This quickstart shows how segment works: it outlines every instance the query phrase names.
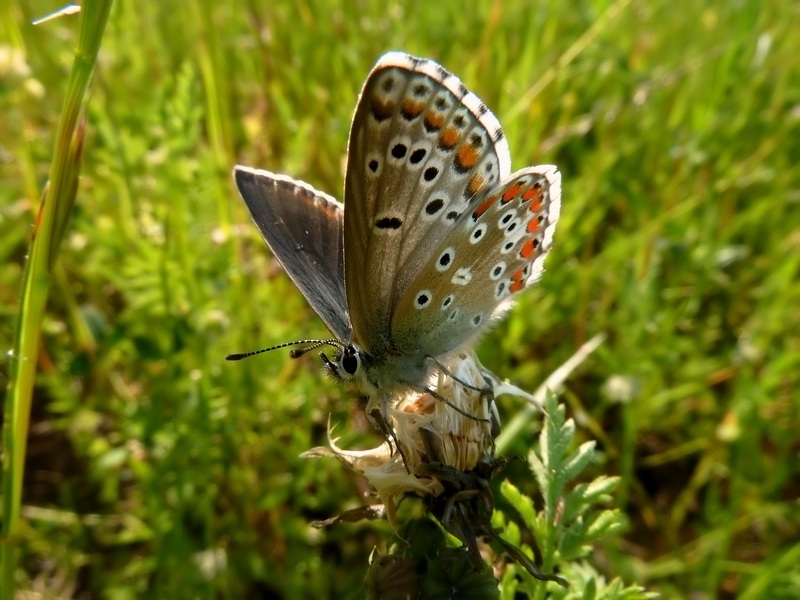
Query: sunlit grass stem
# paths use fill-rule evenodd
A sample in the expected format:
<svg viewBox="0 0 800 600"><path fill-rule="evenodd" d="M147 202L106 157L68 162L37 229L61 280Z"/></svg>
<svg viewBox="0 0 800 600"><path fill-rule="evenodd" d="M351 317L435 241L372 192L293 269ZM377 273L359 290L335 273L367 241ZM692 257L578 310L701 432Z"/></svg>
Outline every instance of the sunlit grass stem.
<svg viewBox="0 0 800 600"><path fill-rule="evenodd" d="M111 0L85 1L81 12L79 35L67 91L58 126L50 171L34 226L28 258L24 268L22 292L12 353L7 397L4 409L3 450L3 542L0 548L2 560L2 598L13 597L18 538L20 530L20 508L26 447L41 328L54 266L65 233L76 196L85 136L84 100L111 6Z"/></svg>

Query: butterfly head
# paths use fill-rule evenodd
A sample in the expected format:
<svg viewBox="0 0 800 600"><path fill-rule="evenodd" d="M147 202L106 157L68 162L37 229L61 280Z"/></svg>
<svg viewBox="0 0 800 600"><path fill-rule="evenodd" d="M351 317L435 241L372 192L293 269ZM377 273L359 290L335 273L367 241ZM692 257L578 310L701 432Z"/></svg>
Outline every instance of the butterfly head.
<svg viewBox="0 0 800 600"><path fill-rule="evenodd" d="M333 380L347 384L352 383L367 395L372 395L377 389L381 387L380 382L386 376L385 365L371 357L357 344L344 342L338 339L318 340L307 340L290 342L253 351L228 354L226 360L235 361L278 349L302 344L306 347L292 349L289 355L293 358L298 358L313 350L326 346L330 346L336 350L331 358L324 352L320 353L324 370Z"/></svg>
<svg viewBox="0 0 800 600"><path fill-rule="evenodd" d="M347 383L354 381L362 372L364 367L362 357L362 353L358 348L351 344L338 346L331 343L338 349L332 360L324 353L320 355L323 361L325 372L336 381Z"/></svg>
<svg viewBox="0 0 800 600"><path fill-rule="evenodd" d="M371 352L356 342L327 341L327 344L336 348L336 352L331 358L323 352L320 356L324 364L323 370L333 380L352 385L369 398L389 397L401 390L407 390L409 382L424 382L430 369L426 355L418 353L399 353L390 349L383 349L378 353ZM318 346L313 346L308 348L293 351L291 356L296 357Z"/></svg>

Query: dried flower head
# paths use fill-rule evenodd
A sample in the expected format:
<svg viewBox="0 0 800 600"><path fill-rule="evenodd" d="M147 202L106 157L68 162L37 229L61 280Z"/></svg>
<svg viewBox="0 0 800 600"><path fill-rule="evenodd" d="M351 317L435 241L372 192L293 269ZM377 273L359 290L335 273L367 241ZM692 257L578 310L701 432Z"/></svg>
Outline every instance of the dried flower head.
<svg viewBox="0 0 800 600"><path fill-rule="evenodd" d="M438 497L447 488L439 472L430 465L435 465L457 472L469 472L492 455L494 437L498 430L498 418L494 402L498 381L481 366L474 355L462 354L442 365L433 376L427 391L408 390L396 399L388 414L388 424L391 429L391 438L371 450L348 450L338 447L335 439L329 436L330 448L314 448L303 456L334 456L367 479L385 506L388 518L394 523L397 503L405 496ZM393 452L393 445L399 446L400 452Z"/></svg>
<svg viewBox="0 0 800 600"><path fill-rule="evenodd" d="M505 461L494 457L494 439L499 433L499 421L494 400L497 395L512 394L533 402L531 395L508 383L500 380L481 366L475 355L462 353L439 365L424 391L409 389L398 397L388 411L389 439L376 448L365 450L348 450L338 447L329 430L329 448L315 448L303 454L310 457L333 456L366 478L383 504L383 512L371 507L362 507L316 524L322 526L338 522L375 518L384 514L396 526L396 510L400 501L407 496L416 496L424 501L429 511L447 531L461 541L466 551L466 559L480 573L485 566L479 553L478 538L488 537L496 541L535 577L565 583L560 578L540 573L531 560L518 549L501 538L491 525L494 502L489 486L491 477L505 465Z"/></svg>

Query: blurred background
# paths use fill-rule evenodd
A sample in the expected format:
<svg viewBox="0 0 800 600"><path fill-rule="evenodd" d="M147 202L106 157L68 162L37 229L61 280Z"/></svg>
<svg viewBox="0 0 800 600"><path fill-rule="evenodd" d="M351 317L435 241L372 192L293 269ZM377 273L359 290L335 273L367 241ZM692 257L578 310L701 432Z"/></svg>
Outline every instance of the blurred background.
<svg viewBox="0 0 800 600"><path fill-rule="evenodd" d="M131 598L148 592L161 597L359 597L369 552L392 538L387 523L344 525L317 532L309 523L364 503L362 483L336 463L299 459L300 452L325 443L329 414L345 447L369 447L380 440L363 417L363 401L322 376L316 356L291 361L284 350L226 364L226 353L328 334L264 245L231 184L230 170L236 162L289 174L341 198L348 127L360 86L379 55L395 49L434 59L459 76L497 115L509 139L514 167L555 162L564 176L562 217L544 278L482 342L479 353L487 368L531 391L593 335L603 331L609 339L569 380L562 396L583 440L596 439L602 458L586 476L620 475L615 503L629 519L627 531L598 545L592 559L602 571L673 598L796 597L800 588L800 395L800 4L784 0L694 3L673 1L393 2L384 0L277 2L201 0L189 3L117 2L112 10L90 95L82 184L54 280L40 355L26 466L21 586L44 597ZM33 26L31 21L61 7L58 2L11 0L0 7L0 347L10 349L25 256L49 162L77 33L77 16ZM534 418L507 453L524 457L541 423ZM505 474L521 489L536 494L530 472L522 464ZM505 421L522 408L518 399L500 399Z"/></svg>

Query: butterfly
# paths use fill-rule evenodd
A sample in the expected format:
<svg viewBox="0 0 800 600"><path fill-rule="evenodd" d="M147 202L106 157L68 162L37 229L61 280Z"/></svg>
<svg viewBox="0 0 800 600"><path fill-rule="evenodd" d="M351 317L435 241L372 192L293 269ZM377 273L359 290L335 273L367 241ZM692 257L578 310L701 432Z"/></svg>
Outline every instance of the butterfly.
<svg viewBox="0 0 800 600"><path fill-rule="evenodd" d="M243 166L234 167L234 181L256 225L278 261L334 336L312 347L327 344L337 349L332 359L321 353L325 370L340 381L351 382L369 398L368 415L378 402L384 418L392 399L407 389L426 391L433 374L457 353L472 350L480 336L511 306L518 293L541 278L560 212L561 175L554 165L531 166L512 173L508 143L496 117L461 81L435 62L393 51L380 58L369 74L358 99L350 132L344 190L344 206L332 197L290 177ZM229 355L234 360L253 353Z"/></svg>

